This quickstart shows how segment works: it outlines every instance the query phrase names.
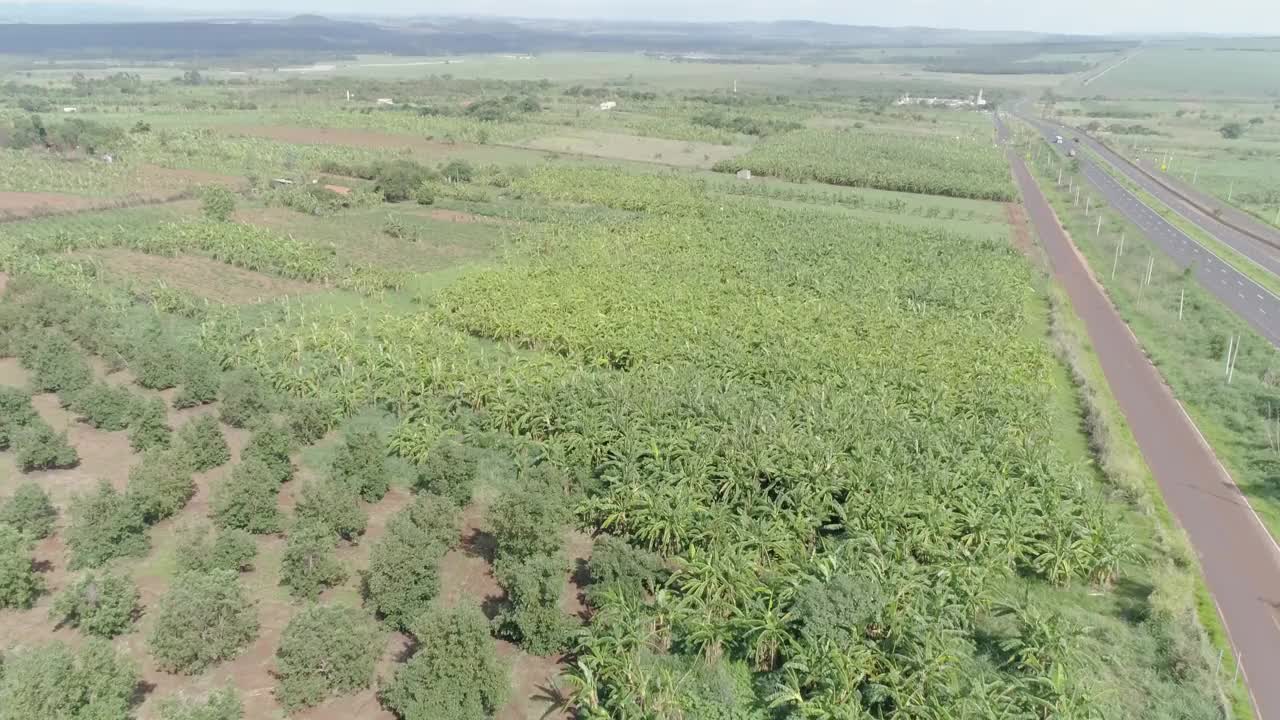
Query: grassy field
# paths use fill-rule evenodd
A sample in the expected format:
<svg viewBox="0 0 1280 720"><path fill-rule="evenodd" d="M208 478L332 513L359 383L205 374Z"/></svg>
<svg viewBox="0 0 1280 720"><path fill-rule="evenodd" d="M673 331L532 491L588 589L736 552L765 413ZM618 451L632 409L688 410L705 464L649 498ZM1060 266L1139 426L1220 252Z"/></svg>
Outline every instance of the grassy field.
<svg viewBox="0 0 1280 720"><path fill-rule="evenodd" d="M1039 81L918 71L938 51L914 49L889 62L721 64L602 54L437 59L364 57L326 69L253 72L281 82L185 85L120 78L39 86L23 99L85 105L78 124L46 111L38 147L10 150L16 187L115 199L156 173L179 173L203 187L181 202L23 220L0 231L0 385L33 391L1 396L0 500L33 479L59 513L47 538L4 544L0 572L45 585L0 610L0 702L16 702L31 650L56 639L83 646L87 628L56 627L48 612L89 571L110 573L137 588L141 619L128 615L106 651L133 665L114 676L152 689L123 703L120 716L157 717L163 698L235 687L248 718L276 718L290 712L289 673L331 662L355 669L342 687L314 679L301 717L432 720L404 697L447 705L459 691L475 692L483 718L738 718L936 715L1223 719L1237 702L1197 616L1195 578L1116 421L1090 422L1111 406L1035 257L986 113L892 106L896 93L934 82L956 96ZM169 607L213 578L252 609L252 633L222 638L245 620L184 623L218 628L206 665L175 665ZM195 525L245 532L253 559L217 576L183 569L188 553L174 550ZM229 446L216 463L156 483L157 442L196 456L184 427L202 418ZM315 602L344 615L303 664L296 639ZM121 161L71 163L64 179L40 172L86 138L119 150ZM127 501L84 500L100 477ZM1098 456L1090 432L1115 434L1114 455ZM371 96L338 102L350 76ZM771 177L735 178L735 161ZM26 114L8 107L17 137ZM618 112L592 108L616 96ZM375 107L383 92L400 107Z"/></svg>
<svg viewBox="0 0 1280 720"><path fill-rule="evenodd" d="M1173 96L1207 100L1265 96L1280 93L1280 48L1271 47L1264 52L1216 47L1204 47L1200 42L1185 46L1144 48L1130 60L1089 85L1088 93L1127 98L1156 96L1161 97Z"/></svg>

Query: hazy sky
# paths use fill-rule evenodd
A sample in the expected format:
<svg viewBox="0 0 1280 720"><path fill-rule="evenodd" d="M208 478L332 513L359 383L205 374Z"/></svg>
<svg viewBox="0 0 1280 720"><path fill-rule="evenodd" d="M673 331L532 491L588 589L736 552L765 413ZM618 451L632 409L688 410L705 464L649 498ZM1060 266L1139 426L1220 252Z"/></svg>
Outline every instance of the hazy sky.
<svg viewBox="0 0 1280 720"><path fill-rule="evenodd" d="M62 0L110 4L123 4L171 10L291 13L296 12L334 13L461 14L615 19L732 20L807 19L866 25L919 25L936 27L1081 33L1158 32L1280 33L1280 3L1273 0L1071 0L1050 3L1043 0L437 0L423 3L412 0L280 0L268 4L255 0ZM11 0L0 0L0 6L19 4Z"/></svg>

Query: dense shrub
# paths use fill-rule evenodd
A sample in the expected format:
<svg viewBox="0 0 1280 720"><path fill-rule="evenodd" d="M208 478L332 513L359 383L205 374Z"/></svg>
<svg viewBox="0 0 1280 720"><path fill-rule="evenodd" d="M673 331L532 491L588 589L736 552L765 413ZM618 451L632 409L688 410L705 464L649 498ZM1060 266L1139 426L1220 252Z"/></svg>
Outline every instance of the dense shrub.
<svg viewBox="0 0 1280 720"><path fill-rule="evenodd" d="M846 573L841 573L824 580L811 580L798 589L793 607L793 613L801 638L810 645L816 647L830 646L841 652L846 652L865 640L867 627L877 621L887 601L879 582L869 575L865 578Z"/></svg>
<svg viewBox="0 0 1280 720"><path fill-rule="evenodd" d="M174 450L182 455L196 472L204 472L222 465L231 459L231 453L216 418L210 414L188 421L177 433Z"/></svg>
<svg viewBox="0 0 1280 720"><path fill-rule="evenodd" d="M149 548L143 512L126 497L118 493L105 481L100 481L97 491L78 496L72 500L70 508L71 521L66 531L66 541L71 553L70 568L75 569L99 567L116 558L143 556Z"/></svg>
<svg viewBox="0 0 1280 720"><path fill-rule="evenodd" d="M92 372L83 354L67 336L59 332L47 331L33 339L34 343L21 355L22 364L32 372L31 385L39 392L53 392L66 394L70 396L88 386L92 379Z"/></svg>
<svg viewBox="0 0 1280 720"><path fill-rule="evenodd" d="M147 398L136 403L133 414L130 420L128 434L131 446L137 453L159 448L167 448L170 443L172 431L168 425L166 404L159 398Z"/></svg>
<svg viewBox="0 0 1280 720"><path fill-rule="evenodd" d="M180 534L176 548L176 558L179 571L205 573L217 570L225 570L239 573L251 569L257 553L257 545L250 533L240 529L226 529L218 531L210 541L210 529L203 525L185 528Z"/></svg>
<svg viewBox="0 0 1280 720"><path fill-rule="evenodd" d="M270 469L259 460L251 459L242 462L233 469L230 476L214 487L211 495L210 516L219 527L241 529L256 534L274 533L281 529L281 517L277 507L278 482Z"/></svg>
<svg viewBox="0 0 1280 720"><path fill-rule="evenodd" d="M325 588L336 585L346 579L348 573L335 555L335 541L333 535L327 527L302 521L290 531L281 563L281 584L287 587L291 595L297 598L315 600Z"/></svg>
<svg viewBox="0 0 1280 720"><path fill-rule="evenodd" d="M227 188L220 186L210 186L201 189L201 206L202 212L208 219L220 222L228 222L235 209L235 195Z"/></svg>
<svg viewBox="0 0 1280 720"><path fill-rule="evenodd" d="M418 642L417 652L399 669L382 694L383 703L403 720L489 720L506 698L508 688L507 669L497 656L486 619L478 609L467 605L453 610L432 609L416 619L411 630Z"/></svg>
<svg viewBox="0 0 1280 720"><path fill-rule="evenodd" d="M287 415L287 427L295 442L305 445L309 445L319 440L335 426L335 410L332 402L322 396L310 396L295 400L291 403Z"/></svg>
<svg viewBox="0 0 1280 720"><path fill-rule="evenodd" d="M146 523L153 524L173 516L185 506L195 493L196 488L189 461L178 452L155 450L147 453L138 464L131 469L125 495L129 502L137 507Z"/></svg>
<svg viewBox="0 0 1280 720"><path fill-rule="evenodd" d="M431 496L418 496L413 504L397 513L388 523L385 534L372 548L368 568L363 577L363 592L367 605L380 617L394 627L406 629L413 618L430 608L433 599L439 592L438 562L448 549L458 542L459 530L456 509L445 500Z"/></svg>
<svg viewBox="0 0 1280 720"><path fill-rule="evenodd" d="M435 443L418 469L414 486L419 490L448 498L460 507L470 501L475 483L478 464L478 460L474 450L446 436Z"/></svg>
<svg viewBox="0 0 1280 720"><path fill-rule="evenodd" d="M57 433L42 420L36 419L18 431L13 440L17 463L23 472L74 467L79 461L78 453L69 443L66 432Z"/></svg>
<svg viewBox="0 0 1280 720"><path fill-rule="evenodd" d="M406 160L398 160L380 164L375 168L374 187L375 191L381 194L387 202L398 202L410 199L417 188L426 180L434 176L431 170L415 162Z"/></svg>
<svg viewBox="0 0 1280 720"><path fill-rule="evenodd" d="M258 635L259 626L255 611L234 572L220 570L207 573L186 573L177 578L168 592L157 603L153 611L156 618L148 639L152 654L162 670L187 674L196 674L217 663L234 657Z"/></svg>
<svg viewBox="0 0 1280 720"><path fill-rule="evenodd" d="M50 617L60 625L68 625L79 628L83 633L105 638L111 638L126 632L139 613L139 593L132 580L125 576L116 574L89 572L55 599L50 611Z"/></svg>
<svg viewBox="0 0 1280 720"><path fill-rule="evenodd" d="M561 555L537 555L521 559L509 558L499 560L495 567L495 576L506 592L507 601L495 619L495 625L500 636L517 643L527 652L537 655L551 655L564 649L575 626L575 622L559 609L559 601L569 570L566 560Z"/></svg>
<svg viewBox="0 0 1280 720"><path fill-rule="evenodd" d="M473 167L465 160L459 159L455 159L450 161L441 168L441 175L450 182L455 183L460 183L471 182L475 172Z"/></svg>
<svg viewBox="0 0 1280 720"><path fill-rule="evenodd" d="M244 713L243 705L235 689L228 687L210 692L205 698L194 699L179 695L170 696L160 701L158 708L158 720L242 720Z"/></svg>
<svg viewBox="0 0 1280 720"><path fill-rule="evenodd" d="M332 480L309 481L302 489L295 511L299 521L320 525L346 540L352 540L365 532L368 520L367 514L354 491L346 485Z"/></svg>
<svg viewBox="0 0 1280 720"><path fill-rule="evenodd" d="M31 399L28 393L20 389L7 386L0 386L0 450L9 449L18 431L39 417L31 404Z"/></svg>
<svg viewBox="0 0 1280 720"><path fill-rule="evenodd" d="M354 429L348 431L343 441L337 448L332 461L330 475L333 481L348 486L367 502L377 502L386 494L390 484L390 473L387 462L387 450L386 441L378 431L371 429Z"/></svg>
<svg viewBox="0 0 1280 720"><path fill-rule="evenodd" d="M524 558L536 555L550 555L559 551L563 544L562 535L564 526L571 520L571 508L561 489L548 482L540 481L534 473L527 473L522 482L495 502L489 513L490 523L493 529L499 555L514 558Z"/></svg>
<svg viewBox="0 0 1280 720"><path fill-rule="evenodd" d="M161 331L147 333L144 339L134 350L130 363L135 379L140 386L149 389L162 390L175 387L183 382L188 366L187 353Z"/></svg>
<svg viewBox="0 0 1280 720"><path fill-rule="evenodd" d="M194 407L211 403L217 400L222 381L221 372L212 359L195 353L189 353L184 357L181 378L178 384L180 390L174 398L173 407L180 409Z"/></svg>
<svg viewBox="0 0 1280 720"><path fill-rule="evenodd" d="M254 371L247 369L231 373L225 378L221 390L222 403L219 410L221 420L232 427L244 428L257 421L266 417L270 410L270 393L265 381Z"/></svg>
<svg viewBox="0 0 1280 720"><path fill-rule="evenodd" d="M596 605L609 592L630 600L642 600L647 594L656 590L663 573L662 559L657 553L632 545L624 539L613 535L602 535L594 544L588 567L590 582L587 596Z"/></svg>
<svg viewBox="0 0 1280 720"><path fill-rule="evenodd" d="M139 398L126 387L104 382L95 382L76 393L70 404L70 409L90 425L95 428L107 431L121 431L128 427Z"/></svg>
<svg viewBox="0 0 1280 720"><path fill-rule="evenodd" d="M371 686L376 663L382 651L383 639L375 623L363 611L345 606L311 606L294 616L285 628L276 654L279 684L275 695L288 712L316 705L333 696L349 694Z"/></svg>
<svg viewBox="0 0 1280 720"><path fill-rule="evenodd" d="M264 422L257 425L251 434L249 441L241 454L241 461L257 460L267 468L278 486L292 479L295 470L289 455L292 449L291 438L287 432L273 424Z"/></svg>
<svg viewBox="0 0 1280 720"><path fill-rule="evenodd" d="M25 534L28 538L39 539L49 537L58 513L51 503L47 494L39 485L33 482L25 482L18 486L13 495L0 506L0 524L6 524Z"/></svg>
<svg viewBox="0 0 1280 720"><path fill-rule="evenodd" d="M59 641L20 650L5 658L0 677L0 720L124 720L131 717L130 708L138 688L139 676L137 667L127 658L118 654L106 640L91 639L75 651Z"/></svg>
<svg viewBox="0 0 1280 720"><path fill-rule="evenodd" d="M43 581L36 571L28 537L15 528L0 523L0 608L30 608L44 588Z"/></svg>

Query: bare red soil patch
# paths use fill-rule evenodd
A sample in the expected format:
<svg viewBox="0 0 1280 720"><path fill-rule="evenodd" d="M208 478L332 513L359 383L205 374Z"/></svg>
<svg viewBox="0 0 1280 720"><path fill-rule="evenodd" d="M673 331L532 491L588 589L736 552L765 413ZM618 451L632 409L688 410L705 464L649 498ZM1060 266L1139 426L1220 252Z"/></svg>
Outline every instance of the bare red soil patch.
<svg viewBox="0 0 1280 720"><path fill-rule="evenodd" d="M1035 250L1035 244L1032 238L1029 222L1022 207L1015 203L1005 203L1005 209L1006 219L1011 228L1013 244L1020 252L1029 258L1035 259L1037 256Z"/></svg>
<svg viewBox="0 0 1280 720"><path fill-rule="evenodd" d="M444 209L433 209L426 215L433 220L448 222L465 223L497 224L501 225L513 224L505 219L480 215L459 211Z"/></svg>
<svg viewBox="0 0 1280 720"><path fill-rule="evenodd" d="M0 191L0 219L16 219L93 209L103 206L104 201L100 198L94 198L58 193L26 192Z"/></svg>
<svg viewBox="0 0 1280 720"><path fill-rule="evenodd" d="M291 143L319 145L338 145L379 149L410 149L416 152L438 154L455 151L464 146L459 144L431 141L417 137L362 130L334 128L309 128L285 126L240 126L226 129L229 134L255 137Z"/></svg>
<svg viewBox="0 0 1280 720"><path fill-rule="evenodd" d="M242 177L191 169L170 168L149 164L141 166L142 175L148 186L160 186L174 188L179 188L195 186L214 185L235 189L241 188L247 185L247 180Z"/></svg>
<svg viewBox="0 0 1280 720"><path fill-rule="evenodd" d="M208 258L192 255L169 257L150 255L122 249L106 249L87 252L110 272L145 280L153 280L213 301L231 304L245 304L288 295L300 295L322 291L322 287L300 281L278 278L239 268Z"/></svg>

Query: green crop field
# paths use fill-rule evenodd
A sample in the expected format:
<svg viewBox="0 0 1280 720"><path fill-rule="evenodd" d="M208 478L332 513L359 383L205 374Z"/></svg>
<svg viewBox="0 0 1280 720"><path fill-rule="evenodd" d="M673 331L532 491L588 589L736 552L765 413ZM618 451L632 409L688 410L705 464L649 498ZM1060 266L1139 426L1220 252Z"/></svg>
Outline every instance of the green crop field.
<svg viewBox="0 0 1280 720"><path fill-rule="evenodd" d="M894 103L903 92L997 101L1073 78L1007 73L1006 58L953 47L849 48L848 54L673 58L622 52L499 55L230 58L188 66L12 63L0 105L0 198L21 212L37 191L71 199L0 226L0 720L82 702L86 682L113 700L100 719L199 717L524 718L791 720L801 718L1082 718L1222 720L1241 706L1196 607L1203 589L1090 365L1092 357L1036 258L988 110ZM1089 45L1046 61L1090 64L1109 54Z"/></svg>
<svg viewBox="0 0 1280 720"><path fill-rule="evenodd" d="M1188 46L1144 48L1129 61L1109 72L1088 86L1087 93L1119 97L1177 96L1210 100L1280 94L1280 48L1273 47L1266 51L1204 47L1196 42Z"/></svg>

